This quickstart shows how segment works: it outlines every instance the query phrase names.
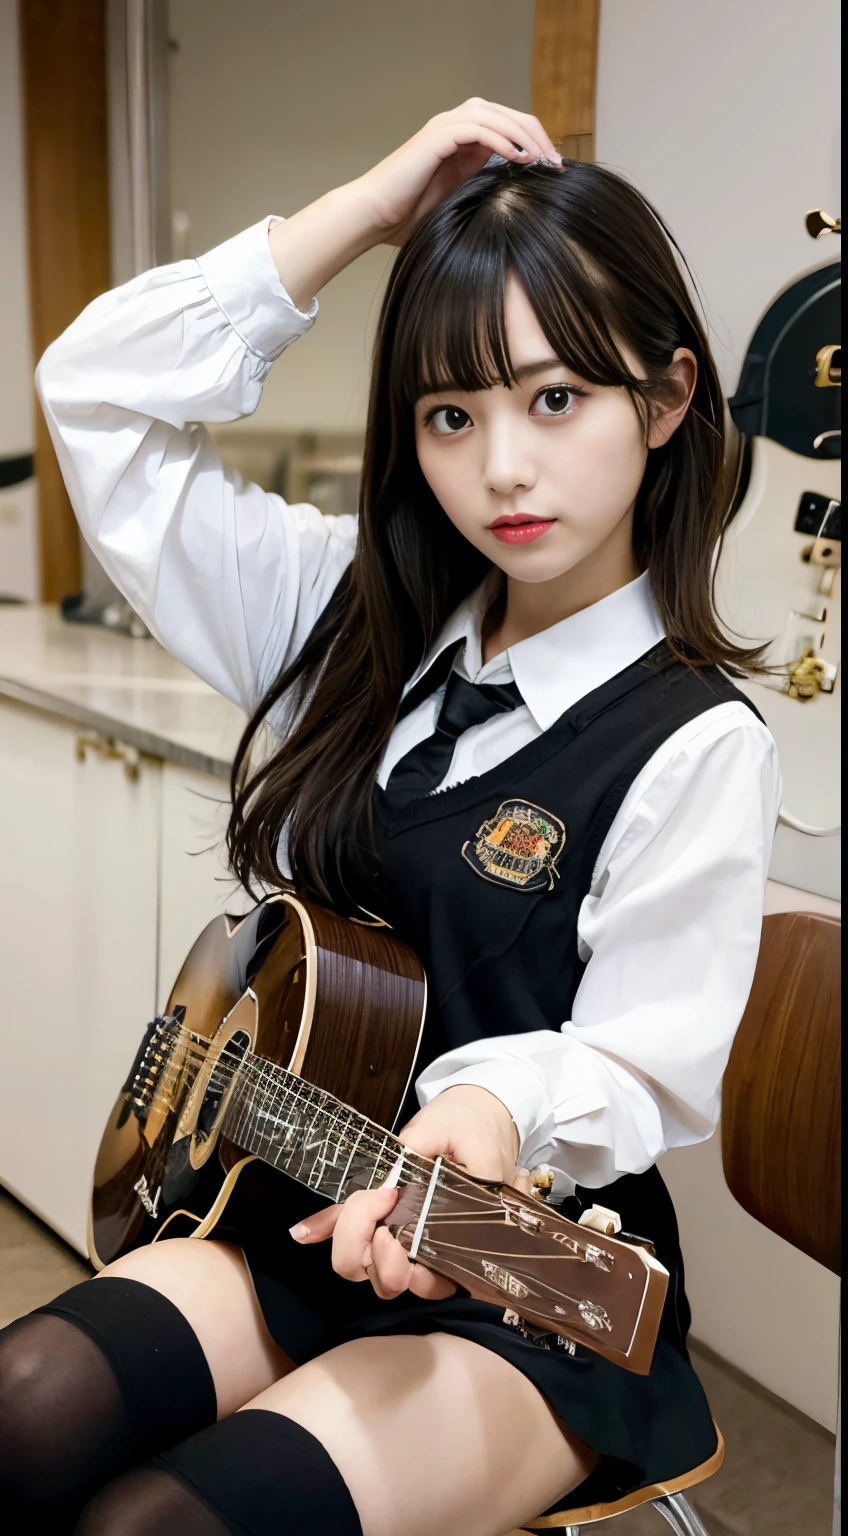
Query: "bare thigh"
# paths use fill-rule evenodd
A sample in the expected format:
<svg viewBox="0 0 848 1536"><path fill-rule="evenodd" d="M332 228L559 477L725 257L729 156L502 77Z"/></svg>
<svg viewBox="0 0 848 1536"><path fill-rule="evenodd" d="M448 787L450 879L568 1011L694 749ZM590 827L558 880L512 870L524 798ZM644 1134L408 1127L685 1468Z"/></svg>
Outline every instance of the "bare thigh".
<svg viewBox="0 0 848 1536"><path fill-rule="evenodd" d="M321 1442L344 1477L367 1536L500 1536L535 1516L579 1484L598 1458L561 1423L528 1378L500 1356L470 1341L445 1334L359 1339L325 1353L271 1386L244 1407L270 1409L297 1421Z"/></svg>
<svg viewBox="0 0 848 1536"><path fill-rule="evenodd" d="M289 1358L274 1342L263 1319L246 1261L240 1249L227 1244L189 1239L173 1239L128 1253L105 1268L98 1276L131 1278L154 1288L175 1305L187 1320L197 1337L210 1368L216 1389L219 1418L227 1416L294 1368Z"/></svg>

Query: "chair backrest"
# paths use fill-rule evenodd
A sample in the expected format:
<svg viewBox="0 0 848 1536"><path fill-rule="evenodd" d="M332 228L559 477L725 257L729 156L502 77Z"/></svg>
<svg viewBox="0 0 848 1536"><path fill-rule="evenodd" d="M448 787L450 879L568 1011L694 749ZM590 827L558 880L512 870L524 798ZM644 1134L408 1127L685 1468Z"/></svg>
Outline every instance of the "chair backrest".
<svg viewBox="0 0 848 1536"><path fill-rule="evenodd" d="M841 924L838 920L805 911L766 916L752 993L732 1050L723 1087L722 1146L724 1171L729 1188L744 1209L777 1234L839 1275L840 1271L840 1023L839 996Z"/></svg>

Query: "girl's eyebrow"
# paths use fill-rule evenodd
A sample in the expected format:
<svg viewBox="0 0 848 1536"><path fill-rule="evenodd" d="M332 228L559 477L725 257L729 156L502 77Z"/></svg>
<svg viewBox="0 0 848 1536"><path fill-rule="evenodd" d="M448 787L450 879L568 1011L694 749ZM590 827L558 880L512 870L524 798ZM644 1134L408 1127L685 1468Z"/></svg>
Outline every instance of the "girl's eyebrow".
<svg viewBox="0 0 848 1536"><path fill-rule="evenodd" d="M517 381L521 382L535 374L546 371L552 368L565 366L560 358L551 356L536 362L532 362L521 366L514 370L514 376Z"/></svg>
<svg viewBox="0 0 848 1536"><path fill-rule="evenodd" d="M514 370L514 379L520 383L536 374L546 371L552 368L560 368L566 366L561 359L554 356L550 356L541 360L525 364ZM449 380L443 380L426 384L418 399L424 399L431 395L452 392L464 392L456 382Z"/></svg>

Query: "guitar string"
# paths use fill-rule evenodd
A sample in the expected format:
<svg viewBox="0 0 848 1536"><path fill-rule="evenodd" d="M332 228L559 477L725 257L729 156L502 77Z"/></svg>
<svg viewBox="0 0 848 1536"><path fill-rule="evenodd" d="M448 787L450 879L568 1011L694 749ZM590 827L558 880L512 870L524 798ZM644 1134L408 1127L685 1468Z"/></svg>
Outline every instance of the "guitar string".
<svg viewBox="0 0 848 1536"><path fill-rule="evenodd" d="M213 1054L205 1038L181 1025L181 1034L190 1039L178 1061L173 1061L170 1082L163 1076L158 1087L160 1094L173 1084L188 1064L212 1062L210 1083L219 1064L231 1060L236 1070L233 1087L238 1097L244 1099L243 1111L233 1130L233 1140L238 1144L236 1129L243 1133L246 1124L251 1134L258 1128L249 1124L261 1114L273 1119L289 1099L288 1109L315 1109L315 1116L332 1113L331 1124L320 1139L327 1142L342 1110L347 1110L348 1121L335 1145L343 1145L343 1137L359 1124L358 1145L375 1157L375 1172L385 1156L389 1142L393 1143L392 1164L403 1151L405 1164L426 1180L432 1170L433 1161L406 1148L400 1139L334 1096L290 1072L284 1067L252 1052L240 1052L225 1046ZM245 1092L247 1075L253 1078L255 1086L263 1096L260 1103ZM269 1154L275 1151L273 1129L260 1134L258 1146L267 1140ZM453 1179L472 1178L446 1167L445 1176ZM456 1193L474 1199L477 1186L467 1191L456 1189ZM328 1170L337 1171L336 1165L327 1164ZM280 1081L280 1074L285 1074L289 1080Z"/></svg>
<svg viewBox="0 0 848 1536"><path fill-rule="evenodd" d="M380 1165L390 1141L394 1143L393 1154L389 1161L394 1163L402 1148L405 1162L425 1180L432 1169L432 1160L405 1147L401 1140L331 1094L290 1073L290 1081L279 1082L279 1074L288 1070L251 1052L248 1056L224 1049L218 1053L212 1071L223 1058L228 1057L252 1079L251 1086L262 1094L262 1098L246 1093L246 1078L234 1082L235 1093L243 1100L242 1113L233 1127L232 1139L236 1142L246 1128L251 1135L258 1128L253 1123L261 1116L275 1117L274 1112L282 1110L288 1098L290 1109L314 1109L317 1114L332 1112L330 1125L321 1140L328 1140L342 1109L347 1111L348 1120L336 1145L343 1145L343 1138L358 1126L357 1144L376 1157L376 1166ZM209 1052L187 1053L174 1068L174 1078L178 1077L190 1053L202 1063L209 1061ZM273 1150L273 1131L259 1134L258 1149L267 1139L269 1155ZM477 1186L466 1193L473 1199ZM334 1174L338 1165L327 1164ZM291 1153L296 1157L298 1149L294 1148ZM453 1171L445 1168L446 1175ZM458 1171L456 1177L464 1177ZM273 1155L266 1160L274 1161Z"/></svg>
<svg viewBox="0 0 848 1536"><path fill-rule="evenodd" d="M224 1049L217 1054L210 1077L221 1060L229 1056L236 1066L252 1078L251 1086L262 1094L262 1098L246 1093L247 1081L237 1076L233 1086L238 1098L243 1100L242 1112L233 1127L232 1138L237 1145L241 1134L254 1134L259 1115L273 1117L285 1107L294 1110L306 1109L329 1114L333 1105L331 1125L335 1124L342 1109L347 1110L348 1120L335 1144L342 1146L344 1137L358 1126L357 1145L375 1157L375 1171L379 1167L390 1141L394 1142L392 1164L403 1151L405 1165L426 1179L432 1169L432 1161L404 1146L401 1139L385 1131L370 1119L327 1092L292 1074L289 1082L280 1082L277 1074L286 1073L288 1069L252 1053L248 1056ZM172 1082L177 1080L189 1057L203 1064L209 1061L209 1053L192 1048L174 1065ZM265 1140L269 1141L268 1153L286 1150L273 1148L273 1130L260 1134L257 1149ZM157 1090L164 1093L169 1086L163 1075ZM321 1140L330 1140L329 1127ZM328 1169L337 1172L337 1166L328 1163ZM297 1157L298 1148L292 1148L292 1156ZM273 1154L266 1159L274 1163Z"/></svg>
<svg viewBox="0 0 848 1536"><path fill-rule="evenodd" d="M314 1111L312 1124L306 1131L307 1138L321 1114L328 1117L329 1125L323 1129L319 1142L329 1142L331 1129L336 1125L343 1111L348 1118L335 1142L336 1147L343 1150L345 1137L358 1127L357 1145L376 1157L374 1174L391 1140L400 1152L401 1142L333 1096L299 1079L295 1082L281 1083L276 1075L285 1070L263 1058L253 1057L247 1069L253 1084L241 1083L235 1090L243 1100L241 1112L232 1127L233 1140L244 1136L245 1126L253 1135L260 1115L275 1119L286 1101L290 1110ZM276 1161L287 1148L273 1148L273 1133L260 1133L257 1148L269 1140L269 1160ZM408 1161L418 1163L423 1178L426 1171L426 1163L415 1154L410 1154ZM260 1089L266 1084L264 1098L259 1099L247 1089L258 1084ZM296 1159L299 1152L303 1163L303 1145L290 1149L289 1161ZM327 1159L315 1159L324 1162L335 1176L339 1165L327 1163ZM305 1139L301 1128L300 1144ZM257 1062L264 1062L264 1066L257 1068Z"/></svg>
<svg viewBox="0 0 848 1536"><path fill-rule="evenodd" d="M230 1057L239 1073L249 1074L253 1086L263 1096L258 1100L249 1094L246 1077L235 1084L243 1100L236 1127L240 1130L245 1120L248 1126L262 1114L272 1120L288 1099L289 1107L313 1112L312 1121L299 1147L292 1149L294 1157L300 1154L301 1172L310 1146L308 1137L323 1115L330 1120L318 1140L318 1145L329 1146L335 1150L344 1147L344 1138L357 1123L360 1129L337 1188L342 1189L352 1159L359 1148L364 1146L371 1154L374 1161L370 1186L391 1142L403 1151L404 1163L425 1178L433 1162L405 1149L400 1140L330 1094L291 1074L292 1081L280 1081L280 1074L288 1071L269 1059L224 1049L213 1058L210 1081L222 1058ZM481 1201L485 1194L468 1175L445 1167L441 1189L467 1200ZM465 1251L461 1245L448 1243L429 1230L463 1220L452 1213L433 1210L428 1213L428 1242L445 1254ZM319 1155L308 1176L311 1180L315 1166L321 1164L321 1172L313 1188L320 1192L326 1174L332 1173L334 1182L338 1167ZM175 1075L182 1071L188 1058L205 1064L211 1053L190 1045L175 1069ZM267 1160L272 1161L274 1133L272 1128L260 1134L256 1146L261 1157L264 1142L268 1141ZM527 1259L527 1254L505 1254L495 1248L488 1251L494 1259ZM346 1110L348 1119L333 1142L333 1134ZM472 1213L488 1222L493 1220L492 1213L484 1210ZM554 1290L554 1294L576 1305L576 1298ZM452 1259L460 1273L473 1273ZM573 1253L543 1257L574 1258ZM233 1139L238 1140L235 1127ZM462 1188L467 1179L469 1187Z"/></svg>
<svg viewBox="0 0 848 1536"><path fill-rule="evenodd" d="M236 1124L241 1130L245 1122L256 1121L261 1115L275 1120L284 1107L296 1110L314 1111L316 1115L324 1114L329 1117L329 1125L324 1129L322 1139L329 1140L342 1115L347 1117L337 1143L354 1128L360 1129L357 1139L374 1148L378 1139L383 1154L390 1141L400 1150L402 1146L400 1139L330 1093L311 1084L268 1059L251 1054L243 1064L243 1071L234 1086L237 1096L243 1099L243 1112ZM420 1164L422 1172L429 1162L410 1152L409 1160ZM258 1094L248 1092L251 1087L258 1090ZM269 1137L263 1134L261 1140Z"/></svg>

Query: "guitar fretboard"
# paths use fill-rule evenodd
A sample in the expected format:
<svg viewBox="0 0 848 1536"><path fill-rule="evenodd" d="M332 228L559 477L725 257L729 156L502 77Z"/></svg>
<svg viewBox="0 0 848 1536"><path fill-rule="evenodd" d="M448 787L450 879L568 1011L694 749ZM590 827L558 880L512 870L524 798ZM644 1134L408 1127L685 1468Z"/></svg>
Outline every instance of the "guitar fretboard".
<svg viewBox="0 0 848 1536"><path fill-rule="evenodd" d="M384 1183L403 1151L401 1141L330 1094L306 1084L301 1078L261 1057L248 1054L240 1066L224 1119L223 1132L228 1139L320 1194L338 1203L355 1189L372 1188ZM405 1159L403 1183L426 1180L433 1165L423 1158Z"/></svg>

